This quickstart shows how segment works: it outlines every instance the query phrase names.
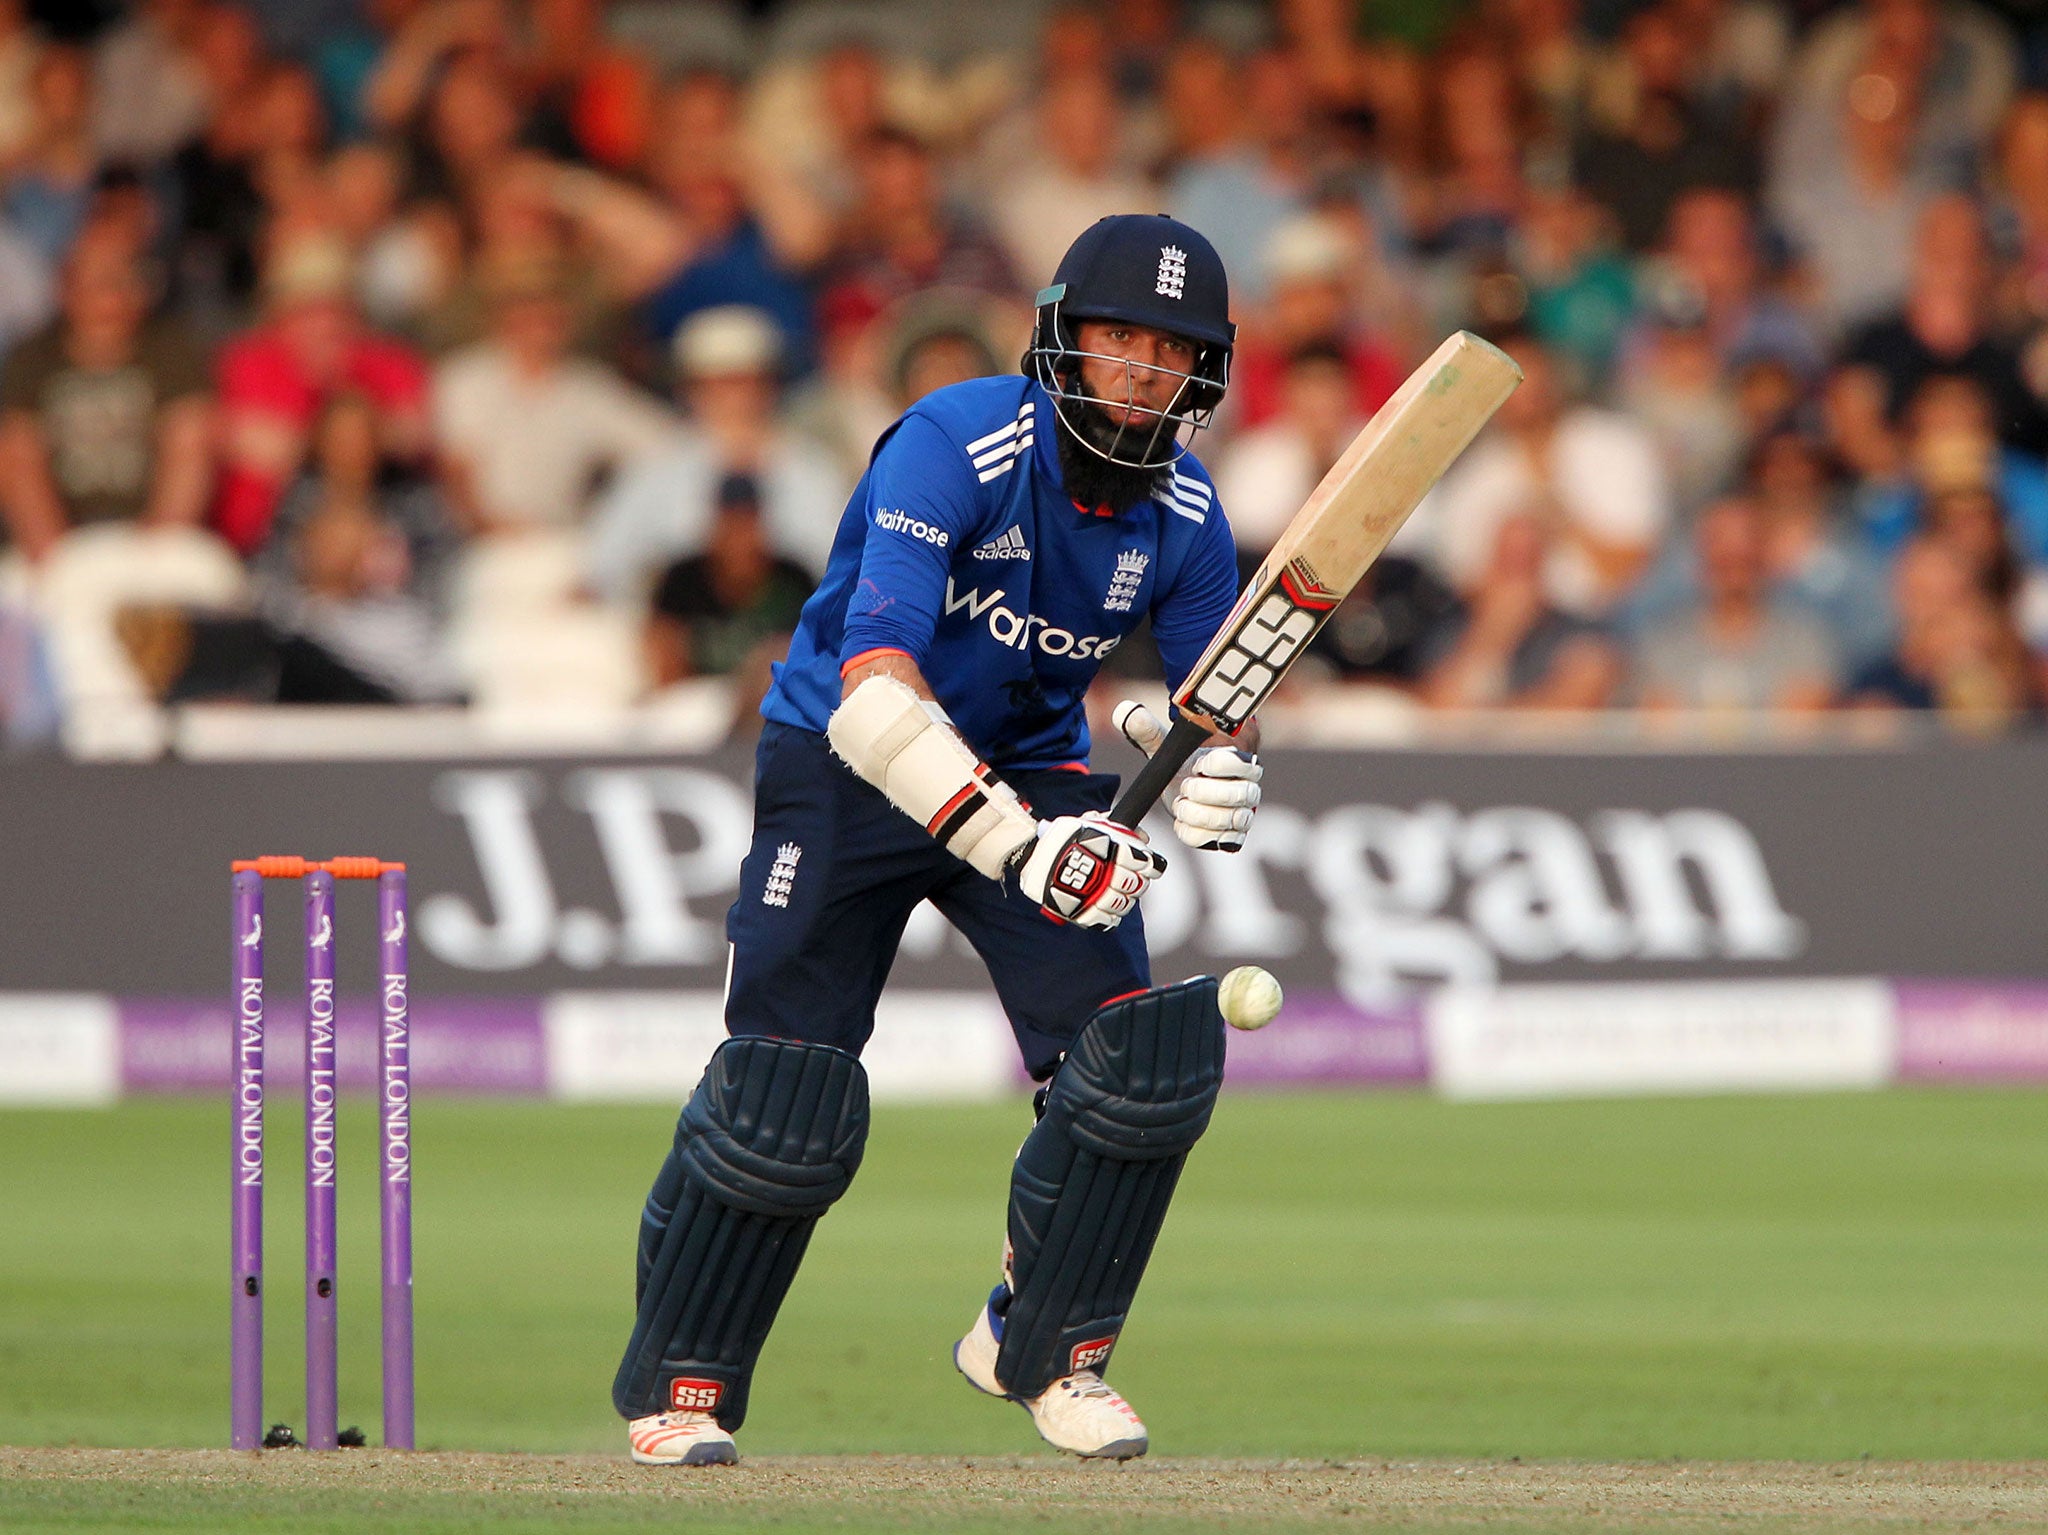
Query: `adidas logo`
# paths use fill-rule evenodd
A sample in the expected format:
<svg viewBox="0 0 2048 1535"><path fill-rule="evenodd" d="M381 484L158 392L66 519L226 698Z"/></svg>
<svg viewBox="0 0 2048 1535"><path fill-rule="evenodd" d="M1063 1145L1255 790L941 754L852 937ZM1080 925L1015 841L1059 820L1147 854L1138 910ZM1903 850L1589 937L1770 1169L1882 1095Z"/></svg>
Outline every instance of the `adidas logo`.
<svg viewBox="0 0 2048 1535"><path fill-rule="evenodd" d="M972 550L972 558L989 561L1010 560L1029 561L1032 557L1020 525L1012 525L996 538Z"/></svg>

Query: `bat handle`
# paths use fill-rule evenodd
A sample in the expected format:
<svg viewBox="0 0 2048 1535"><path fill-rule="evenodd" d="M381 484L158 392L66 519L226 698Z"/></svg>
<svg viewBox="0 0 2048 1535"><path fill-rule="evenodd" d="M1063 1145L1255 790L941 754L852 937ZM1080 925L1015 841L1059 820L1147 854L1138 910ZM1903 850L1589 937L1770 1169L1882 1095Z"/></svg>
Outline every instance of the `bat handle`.
<svg viewBox="0 0 2048 1535"><path fill-rule="evenodd" d="M1213 732L1205 725L1182 717L1176 719L1161 745L1118 797L1110 817L1120 825L1134 827L1153 806L1194 752L1207 742Z"/></svg>

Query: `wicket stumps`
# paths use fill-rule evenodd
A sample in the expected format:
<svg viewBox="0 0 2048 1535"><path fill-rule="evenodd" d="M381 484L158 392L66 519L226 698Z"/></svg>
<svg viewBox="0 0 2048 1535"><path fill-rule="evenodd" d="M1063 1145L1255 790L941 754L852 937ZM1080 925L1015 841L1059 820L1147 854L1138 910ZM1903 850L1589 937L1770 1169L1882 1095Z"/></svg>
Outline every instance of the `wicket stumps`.
<svg viewBox="0 0 2048 1535"><path fill-rule="evenodd" d="M232 1174L231 1445L240 1450L263 1445L263 1231L265 1040L262 913L265 878L301 879L305 897L306 969L305 1069L306 1447L332 1451L339 1443L336 1170L335 880L377 881L380 966L378 995L383 1439L387 1448L414 1448L410 1119L411 1115L406 866L361 856L318 862L291 856L271 856L232 864L234 1045Z"/></svg>

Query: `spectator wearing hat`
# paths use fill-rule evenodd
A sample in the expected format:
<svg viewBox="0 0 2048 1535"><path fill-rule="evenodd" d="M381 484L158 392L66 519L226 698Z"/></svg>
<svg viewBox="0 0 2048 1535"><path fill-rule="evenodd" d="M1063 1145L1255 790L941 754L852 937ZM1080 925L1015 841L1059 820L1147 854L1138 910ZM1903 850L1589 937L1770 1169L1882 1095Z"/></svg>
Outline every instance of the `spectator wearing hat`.
<svg viewBox="0 0 2048 1535"><path fill-rule="evenodd" d="M280 493L303 462L313 426L329 402L342 391L361 393L376 406L386 454L399 460L420 461L428 445L428 375L423 361L406 346L373 332L363 323L354 298L352 266L345 246L331 235L309 234L286 241L275 249L264 274L265 320L224 347L218 366L222 417L222 480L215 515L217 529L243 554L254 552L267 538Z"/></svg>
<svg viewBox="0 0 2048 1535"><path fill-rule="evenodd" d="M482 533L579 521L586 500L599 477L670 442L675 426L673 415L599 363L569 355L573 321L566 268L543 251L505 250L487 262L482 278L492 315L488 340L449 356L436 370L433 388L434 423L442 471L452 499L468 526Z"/></svg>
<svg viewBox="0 0 2048 1535"><path fill-rule="evenodd" d="M590 528L585 570L592 589L609 600L639 606L661 570L680 556L701 550L709 536L719 485L732 473L748 474L755 483L762 529L774 550L811 568L824 568L848 488L828 453L788 429L780 402L781 339L770 316L745 306L725 306L698 313L678 332L674 348L679 397L686 418L665 448L626 465L596 505Z"/></svg>
<svg viewBox="0 0 2048 1535"><path fill-rule="evenodd" d="M64 272L60 319L13 351L0 378L0 511L13 541L30 560L41 560L73 526L113 521L192 526L202 521L211 480L213 415L204 358L194 342L174 321L149 319L149 289L125 237L110 229L94 229L74 246Z"/></svg>

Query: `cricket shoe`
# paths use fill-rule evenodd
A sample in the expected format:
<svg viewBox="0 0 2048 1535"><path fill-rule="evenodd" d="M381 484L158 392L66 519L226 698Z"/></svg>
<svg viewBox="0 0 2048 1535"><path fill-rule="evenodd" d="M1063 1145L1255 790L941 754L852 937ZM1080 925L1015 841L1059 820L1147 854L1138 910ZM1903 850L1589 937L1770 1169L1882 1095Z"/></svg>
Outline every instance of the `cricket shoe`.
<svg viewBox="0 0 2048 1535"><path fill-rule="evenodd" d="M985 1303L968 1334L954 1348L954 1363L969 1383L984 1393L1018 1402L1027 1409L1043 1439L1057 1449L1085 1458L1128 1460L1145 1454L1149 1445L1146 1428L1130 1405L1093 1370L1081 1370L1057 1380L1037 1397L1023 1398L1007 1391L996 1378L1000 1323Z"/></svg>
<svg viewBox="0 0 2048 1535"><path fill-rule="evenodd" d="M629 1423L629 1441L632 1461L643 1465L680 1466L734 1465L739 1461L733 1436L720 1427L711 1413L700 1411L672 1411L636 1418Z"/></svg>

